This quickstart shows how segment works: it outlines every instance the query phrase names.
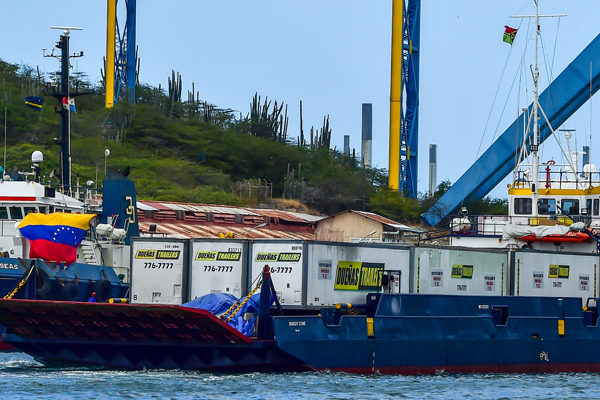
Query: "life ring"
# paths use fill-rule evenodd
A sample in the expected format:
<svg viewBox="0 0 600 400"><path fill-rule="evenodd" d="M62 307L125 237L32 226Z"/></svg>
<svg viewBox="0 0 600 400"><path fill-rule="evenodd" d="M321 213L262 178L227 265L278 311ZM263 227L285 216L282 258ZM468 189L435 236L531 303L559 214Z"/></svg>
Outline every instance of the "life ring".
<svg viewBox="0 0 600 400"><path fill-rule="evenodd" d="M110 281L104 279L98 281L93 284L93 288L92 292L96 292L96 300L99 302L105 302L110 296L111 298L112 285Z"/></svg>
<svg viewBox="0 0 600 400"><path fill-rule="evenodd" d="M43 270L37 269L36 279L37 278L36 298L43 299L50 299L54 297L56 289L56 281L49 276L48 273Z"/></svg>
<svg viewBox="0 0 600 400"><path fill-rule="evenodd" d="M79 291L78 286L76 283L72 282L67 282L60 288L59 297L61 300L70 301L79 301Z"/></svg>

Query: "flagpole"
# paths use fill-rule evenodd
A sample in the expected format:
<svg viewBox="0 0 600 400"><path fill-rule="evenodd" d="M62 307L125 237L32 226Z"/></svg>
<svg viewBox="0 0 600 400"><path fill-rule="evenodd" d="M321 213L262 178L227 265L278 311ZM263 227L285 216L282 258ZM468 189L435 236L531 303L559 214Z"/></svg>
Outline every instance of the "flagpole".
<svg viewBox="0 0 600 400"><path fill-rule="evenodd" d="M4 176L6 173L6 163L7 143L7 106L5 106L4 119L4 152L3 169L2 176L0 180L4 180Z"/></svg>

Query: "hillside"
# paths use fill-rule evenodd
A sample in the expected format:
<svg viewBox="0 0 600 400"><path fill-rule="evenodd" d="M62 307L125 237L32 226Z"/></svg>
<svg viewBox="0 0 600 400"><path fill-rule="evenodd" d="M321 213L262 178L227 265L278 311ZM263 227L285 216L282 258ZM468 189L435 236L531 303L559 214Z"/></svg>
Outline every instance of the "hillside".
<svg viewBox="0 0 600 400"><path fill-rule="evenodd" d="M284 198L297 200L316 212L330 214L350 208L375 211L397 220L418 221L422 206L432 201L425 196L418 201L386 190L387 176L385 170L366 168L352 155L345 155L329 148L332 131L326 118L321 128L299 133L297 138L287 137L287 107L257 97L253 99L247 116L234 115L233 111L206 103L189 93L187 102L181 99L181 78L172 73L168 91L144 85L137 88L137 105L130 105L123 101L113 110L104 109L103 88L92 88L82 77L70 83L81 90L95 90L94 94L75 98L77 110L71 119L73 175L82 184L89 180L101 182L104 175L105 162L104 149L110 149L106 167L110 172L131 168L130 178L135 180L139 198L148 199L255 206L269 202L271 198ZM7 107L7 169L26 168L32 150L43 150L46 160L42 167L45 176L58 167L59 147L53 143L59 128L59 117L54 110L57 100L47 95L42 111L32 110L24 105L25 96L42 96L47 88L47 76L32 68L0 62L0 108Z"/></svg>

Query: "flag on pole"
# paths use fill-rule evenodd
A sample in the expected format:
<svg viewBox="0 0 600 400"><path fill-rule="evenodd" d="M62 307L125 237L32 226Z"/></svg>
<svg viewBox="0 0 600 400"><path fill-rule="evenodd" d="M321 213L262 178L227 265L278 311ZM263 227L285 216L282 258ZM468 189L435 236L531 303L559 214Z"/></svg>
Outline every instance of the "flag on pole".
<svg viewBox="0 0 600 400"><path fill-rule="evenodd" d="M76 113L75 103L74 99L69 99L69 106L70 112Z"/></svg>
<svg viewBox="0 0 600 400"><path fill-rule="evenodd" d="M518 29L512 28L508 26L505 26L505 31L503 37L503 41L512 45L515 39Z"/></svg>
<svg viewBox="0 0 600 400"><path fill-rule="evenodd" d="M67 97L63 97L61 101L62 103L62 105L64 109L68 109L69 107L69 101Z"/></svg>
<svg viewBox="0 0 600 400"><path fill-rule="evenodd" d="M44 97L32 96L27 96L25 99L25 105L33 109L38 110L38 111L42 109L44 99L42 98Z"/></svg>

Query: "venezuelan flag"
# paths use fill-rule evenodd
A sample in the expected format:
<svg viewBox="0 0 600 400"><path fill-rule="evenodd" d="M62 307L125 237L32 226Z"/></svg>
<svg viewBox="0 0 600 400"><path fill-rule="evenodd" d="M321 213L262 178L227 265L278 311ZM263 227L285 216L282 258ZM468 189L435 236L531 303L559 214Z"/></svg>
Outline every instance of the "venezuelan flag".
<svg viewBox="0 0 600 400"><path fill-rule="evenodd" d="M60 213L43 214L39 213L29 213L18 225L22 236L26 238L30 241L30 258L40 258L51 261L64 262L68 264L76 261L76 249L87 232L91 220L97 214L82 214Z"/></svg>

